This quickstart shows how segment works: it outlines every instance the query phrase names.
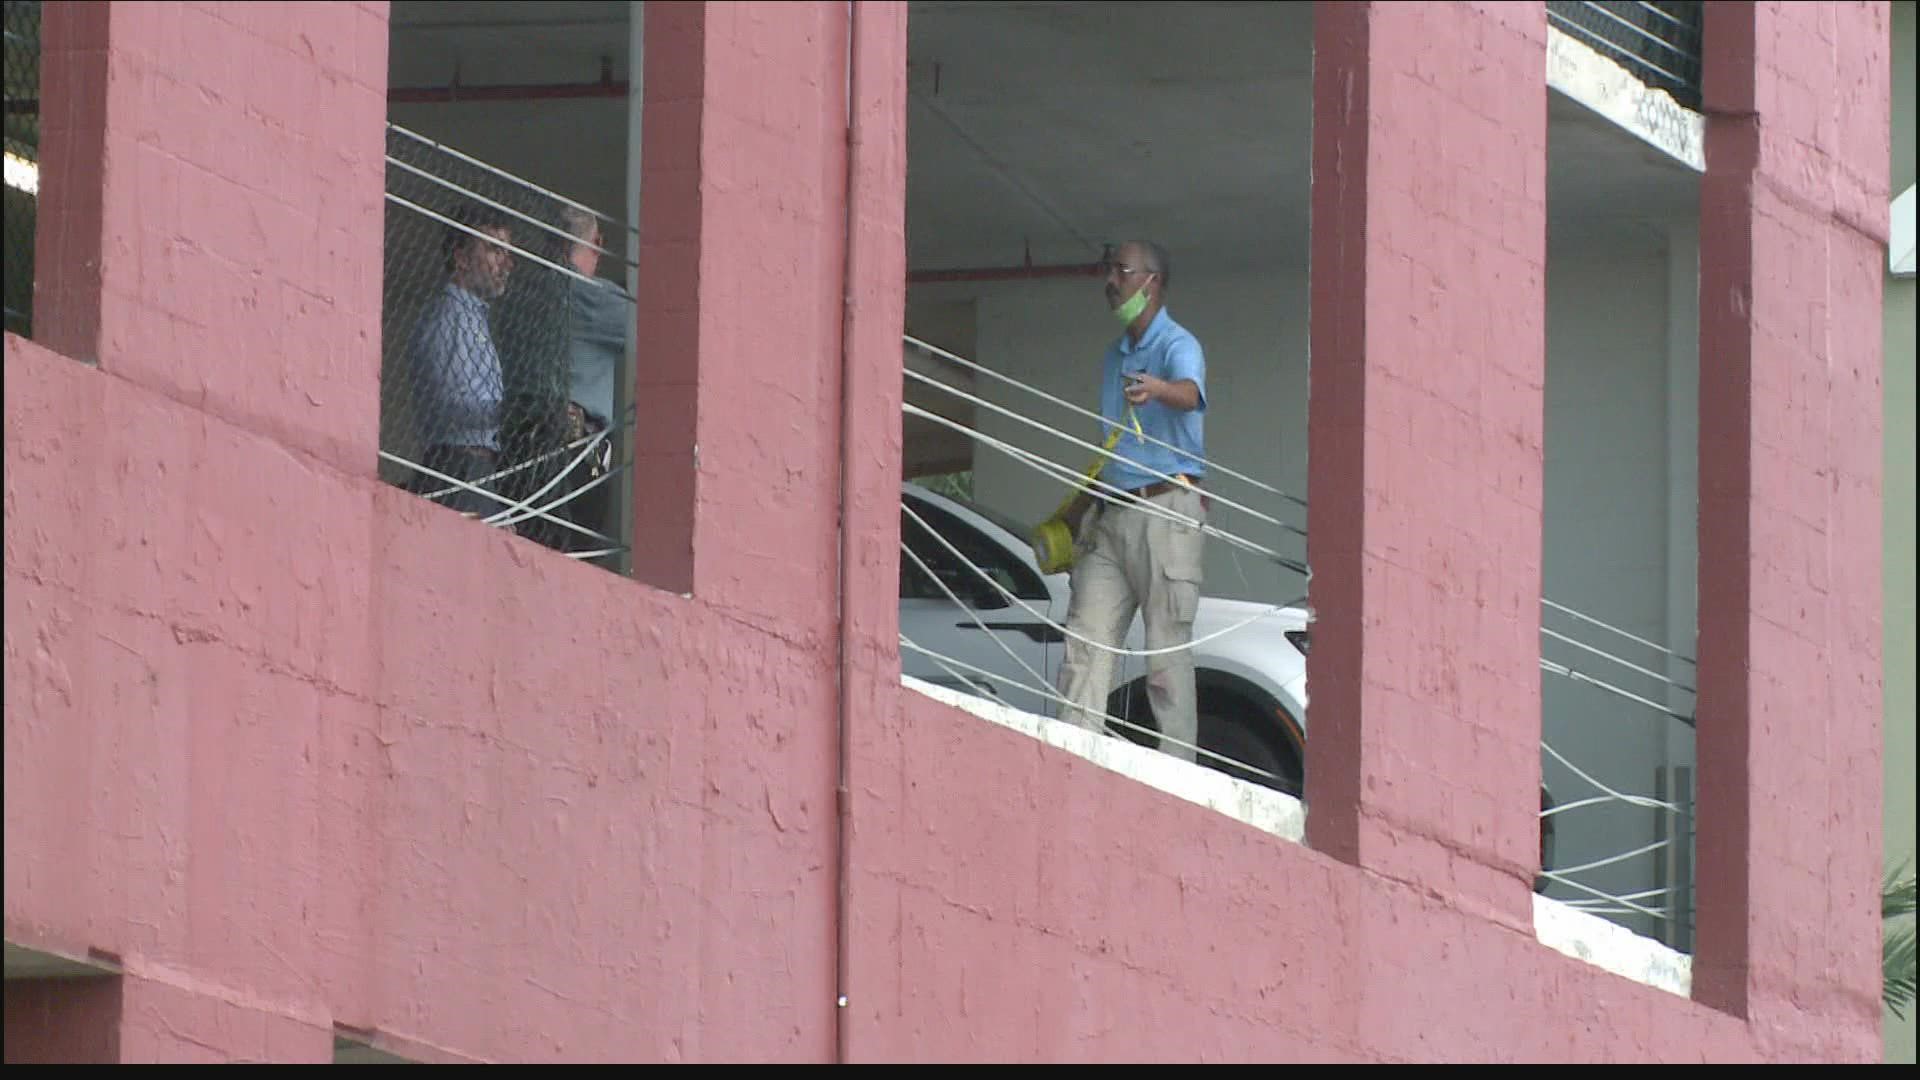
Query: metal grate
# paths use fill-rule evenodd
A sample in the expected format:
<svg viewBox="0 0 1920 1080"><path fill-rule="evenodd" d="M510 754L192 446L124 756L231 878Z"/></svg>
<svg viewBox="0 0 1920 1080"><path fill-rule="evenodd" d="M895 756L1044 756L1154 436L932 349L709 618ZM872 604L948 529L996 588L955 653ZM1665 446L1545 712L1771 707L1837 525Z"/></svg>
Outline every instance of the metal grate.
<svg viewBox="0 0 1920 1080"><path fill-rule="evenodd" d="M632 298L593 265L606 257L605 238L624 236L612 219L391 123L388 127L383 315L382 472L389 483L576 557L614 566L621 554L616 453L631 419L615 415L615 387L633 322ZM576 260L584 246L600 259Z"/></svg>
<svg viewBox="0 0 1920 1080"><path fill-rule="evenodd" d="M4 326L7 331L30 337L34 271L35 222L38 185L39 87L41 3L22 0L4 0Z"/></svg>
<svg viewBox="0 0 1920 1080"><path fill-rule="evenodd" d="M1550 24L1625 67L1647 85L1668 91L1680 104L1696 109L1700 108L1702 23L1704 6L1697 0L1607 0L1549 0L1547 7Z"/></svg>

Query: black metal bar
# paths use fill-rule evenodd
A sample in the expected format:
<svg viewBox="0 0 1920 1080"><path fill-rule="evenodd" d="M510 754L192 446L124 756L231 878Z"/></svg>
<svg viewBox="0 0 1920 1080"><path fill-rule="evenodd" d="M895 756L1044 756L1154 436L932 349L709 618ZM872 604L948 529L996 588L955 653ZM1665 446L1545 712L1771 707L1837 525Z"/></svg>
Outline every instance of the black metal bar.
<svg viewBox="0 0 1920 1080"><path fill-rule="evenodd" d="M1650 86L1667 91L1684 105L1698 108L1700 91L1702 5L1696 2L1653 3L1648 0L1548 0L1550 25L1603 53Z"/></svg>

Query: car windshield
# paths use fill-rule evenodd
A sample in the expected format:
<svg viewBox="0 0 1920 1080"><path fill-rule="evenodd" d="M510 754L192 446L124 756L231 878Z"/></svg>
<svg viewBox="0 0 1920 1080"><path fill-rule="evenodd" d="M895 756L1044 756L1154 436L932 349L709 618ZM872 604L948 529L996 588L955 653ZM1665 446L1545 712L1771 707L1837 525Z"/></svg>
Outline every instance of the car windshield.
<svg viewBox="0 0 1920 1080"><path fill-rule="evenodd" d="M1022 523L1002 512L982 505L968 499L944 493L939 493L943 498L973 513L1005 530L1017 539L1026 539L1032 533L1032 527Z"/></svg>

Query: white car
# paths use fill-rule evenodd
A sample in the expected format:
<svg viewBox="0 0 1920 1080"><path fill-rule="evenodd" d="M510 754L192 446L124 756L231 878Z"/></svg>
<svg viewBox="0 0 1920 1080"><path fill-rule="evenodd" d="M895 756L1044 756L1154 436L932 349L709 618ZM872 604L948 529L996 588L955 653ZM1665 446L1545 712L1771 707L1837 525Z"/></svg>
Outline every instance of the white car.
<svg viewBox="0 0 1920 1080"><path fill-rule="evenodd" d="M1030 530L984 507L909 484L903 485L902 541L940 580L932 581L902 552L900 633L916 645L1000 677L994 680L902 647L902 671L916 678L1005 702L1024 711L1057 718L1058 702L1012 685L1037 683L1027 666L1044 676L1044 688L1057 696L1057 672L1064 658L1065 636L1051 624L1065 623L1070 591L1068 574L1042 575L1029 542ZM1309 612L1289 606L1256 619L1273 606L1202 596L1194 627L1200 746L1228 760L1199 755L1199 764L1299 797L1302 793L1307 692L1305 654L1310 647ZM1157 747L1156 724L1144 693L1145 660L1128 656L1122 660L1107 712L1136 727L1109 729L1142 745ZM1541 866L1553 867L1554 818L1541 816ZM1144 626L1137 615L1124 645L1143 649ZM982 579L981 570L1022 602L1017 604ZM1543 785L1541 811L1555 804ZM975 566L969 567L941 542L942 538ZM909 509L939 536L938 540L908 514ZM1207 641L1208 636L1238 624L1238 628ZM1545 891L1545 877L1536 879L1535 891ZM957 610L948 591L968 606Z"/></svg>
<svg viewBox="0 0 1920 1080"><path fill-rule="evenodd" d="M1024 711L1057 718L1059 703L1013 685L1041 683L1055 695L1066 637L1051 624L1065 624L1070 592L1068 574L1042 575L1029 542L1030 530L984 507L903 484L902 540L933 572L934 581L902 552L900 632L916 645L1002 677L998 681L902 647L903 672L913 677L999 700ZM1202 597L1194 625L1200 747L1228 760L1199 755L1200 764L1298 796L1302 792L1309 615L1302 609ZM1122 657L1107 711L1137 727L1109 727L1142 745L1157 746L1156 725L1144 691L1145 659ZM1144 627L1137 614L1124 645L1134 650L1144 648ZM981 570L1020 601L1016 603L983 579ZM957 610L949 592L967 606ZM908 511L939 535L937 540Z"/></svg>

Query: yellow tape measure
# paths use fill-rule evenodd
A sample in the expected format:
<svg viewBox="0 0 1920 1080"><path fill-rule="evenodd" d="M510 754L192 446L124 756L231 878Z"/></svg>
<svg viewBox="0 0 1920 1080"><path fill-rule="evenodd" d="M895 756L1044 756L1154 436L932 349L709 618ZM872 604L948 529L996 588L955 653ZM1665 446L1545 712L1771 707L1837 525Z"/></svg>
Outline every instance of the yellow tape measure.
<svg viewBox="0 0 1920 1080"><path fill-rule="evenodd" d="M1114 449L1125 431L1116 425L1105 440L1103 451L1084 472L1082 481L1045 522L1038 526L1032 538L1033 549L1041 570L1045 574L1059 573L1070 569L1074 561L1073 536L1063 517L1074 501L1088 486L1107 461L1106 455ZM1144 434L1133 406L1128 404L1127 415L1135 433L1144 440Z"/></svg>

